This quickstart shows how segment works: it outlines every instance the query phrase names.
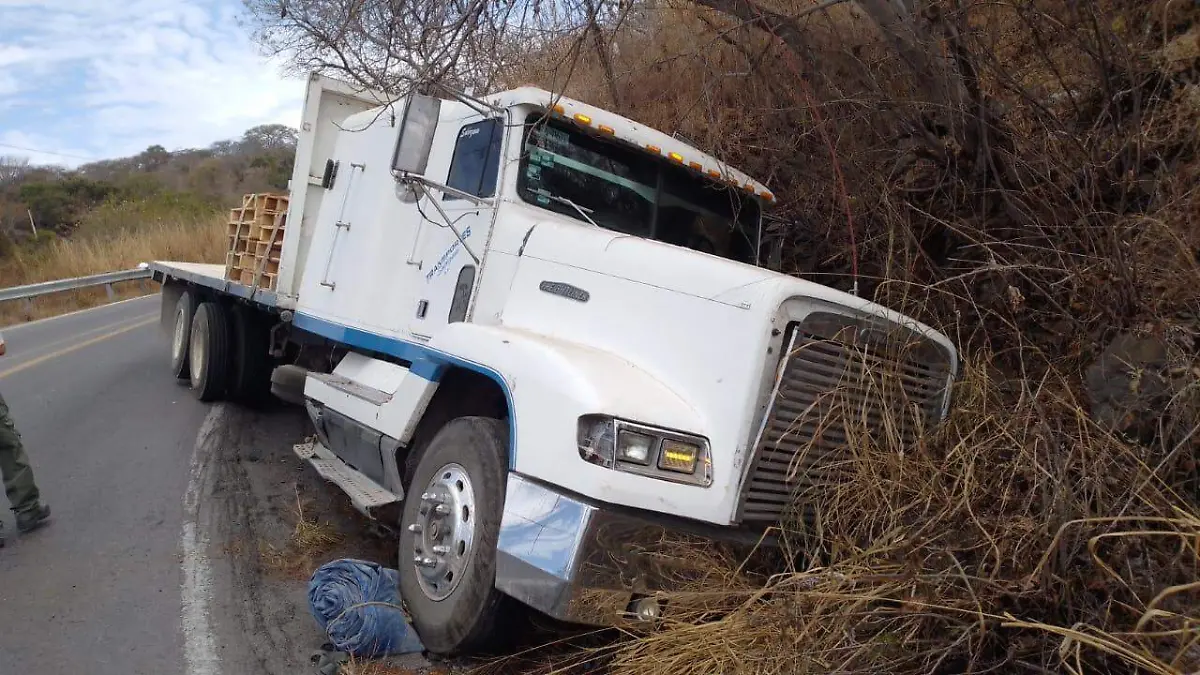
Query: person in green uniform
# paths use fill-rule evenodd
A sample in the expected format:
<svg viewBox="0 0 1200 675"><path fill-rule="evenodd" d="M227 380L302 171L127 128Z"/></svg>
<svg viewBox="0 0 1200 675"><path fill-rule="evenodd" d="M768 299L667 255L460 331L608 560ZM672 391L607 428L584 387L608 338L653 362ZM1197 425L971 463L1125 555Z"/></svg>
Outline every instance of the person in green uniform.
<svg viewBox="0 0 1200 675"><path fill-rule="evenodd" d="M39 490L35 482L32 470L19 433L16 428L7 405L0 395L0 470L6 495L16 516L17 528L20 533L26 533L37 529L48 522L50 515L50 508L41 502ZM0 357L6 353L4 338L0 334ZM4 545L4 533L0 529L0 546Z"/></svg>

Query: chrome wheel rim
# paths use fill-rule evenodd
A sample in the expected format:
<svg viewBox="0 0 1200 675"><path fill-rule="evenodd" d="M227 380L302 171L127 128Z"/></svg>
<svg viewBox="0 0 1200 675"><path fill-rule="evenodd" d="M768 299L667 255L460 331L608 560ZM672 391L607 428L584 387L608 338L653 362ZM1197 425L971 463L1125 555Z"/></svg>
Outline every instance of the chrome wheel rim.
<svg viewBox="0 0 1200 675"><path fill-rule="evenodd" d="M195 322L192 328L190 342L189 357L189 361L191 373L191 381L194 385L199 383L201 375L204 371L206 359L205 338L206 329L204 322Z"/></svg>
<svg viewBox="0 0 1200 675"><path fill-rule="evenodd" d="M465 469L457 463L449 463L438 470L419 497L421 501L415 522L407 527L413 535L412 560L417 573L418 583L426 597L434 601L444 600L457 588L473 556L476 513L476 501L472 483Z"/></svg>
<svg viewBox="0 0 1200 675"><path fill-rule="evenodd" d="M187 324L185 313L181 308L176 314L174 326L174 334L172 344L172 352L173 362L178 363L181 361L185 345L185 336Z"/></svg>

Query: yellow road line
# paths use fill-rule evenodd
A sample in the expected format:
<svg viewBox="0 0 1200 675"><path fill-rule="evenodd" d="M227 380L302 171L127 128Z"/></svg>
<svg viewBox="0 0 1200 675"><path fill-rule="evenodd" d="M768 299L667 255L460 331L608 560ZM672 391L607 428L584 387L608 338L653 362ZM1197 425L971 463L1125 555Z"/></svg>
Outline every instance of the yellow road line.
<svg viewBox="0 0 1200 675"><path fill-rule="evenodd" d="M0 372L0 379L4 378L42 363L65 355L142 327L149 325L158 321L158 317L153 317L108 333L100 335L49 354L41 356Z"/></svg>
<svg viewBox="0 0 1200 675"><path fill-rule="evenodd" d="M6 360L20 361L30 356L34 356L49 351L61 345L67 344L84 337L104 332L127 325L129 321L141 321L155 317L159 313L155 312L130 317L122 321L112 322L98 327L89 329L61 339L40 343L26 350L21 350L20 354L14 354L12 347L13 340L9 335L9 331L5 330L5 336L8 340L9 346L9 356L14 357Z"/></svg>

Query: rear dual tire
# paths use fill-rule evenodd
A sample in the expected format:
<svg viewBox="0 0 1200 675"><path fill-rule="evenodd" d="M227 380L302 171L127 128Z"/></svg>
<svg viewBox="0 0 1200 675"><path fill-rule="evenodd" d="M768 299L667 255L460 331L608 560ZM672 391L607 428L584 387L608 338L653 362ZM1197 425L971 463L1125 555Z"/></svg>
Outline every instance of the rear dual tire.
<svg viewBox="0 0 1200 675"><path fill-rule="evenodd" d="M269 356L269 329L265 321L252 308L236 305L231 307L215 302L201 302L196 291L189 289L180 294L174 308L171 353L171 371L176 378L187 381L200 401L209 402L227 398L249 405L263 404L270 394L272 361Z"/></svg>
<svg viewBox="0 0 1200 675"><path fill-rule="evenodd" d="M220 400L227 392L232 348L228 312L221 306L212 302L203 302L197 309L190 329L188 356L191 388L199 400L209 402Z"/></svg>
<svg viewBox="0 0 1200 675"><path fill-rule="evenodd" d="M270 399L271 389L271 377L274 361L270 355L270 329L263 315L244 305L234 305L229 311L232 348L228 387L228 398L244 405L255 407L262 405Z"/></svg>
<svg viewBox="0 0 1200 675"><path fill-rule="evenodd" d="M171 371L174 377L181 380L188 380L190 368L189 363L189 354L192 324L199 304L198 295L191 289L182 291L175 303L172 322L173 326L171 357Z"/></svg>

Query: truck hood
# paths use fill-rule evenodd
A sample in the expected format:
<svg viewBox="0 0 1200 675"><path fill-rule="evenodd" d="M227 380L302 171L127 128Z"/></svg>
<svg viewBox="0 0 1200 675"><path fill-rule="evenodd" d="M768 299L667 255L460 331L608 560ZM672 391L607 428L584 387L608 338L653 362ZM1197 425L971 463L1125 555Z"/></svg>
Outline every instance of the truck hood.
<svg viewBox="0 0 1200 675"><path fill-rule="evenodd" d="M802 297L823 301L881 317L932 337L953 353L954 349L950 341L929 326L870 301L835 289L798 278L673 245L596 228L580 226L576 221L539 220L530 233L523 249L523 255L747 310L758 308L772 313L781 300L788 297Z"/></svg>
<svg viewBox="0 0 1200 675"><path fill-rule="evenodd" d="M781 276L770 271L741 264L711 255L612 231L543 219L534 226L522 255L551 261L594 272L714 301L744 307L739 291L745 291L754 286Z"/></svg>

